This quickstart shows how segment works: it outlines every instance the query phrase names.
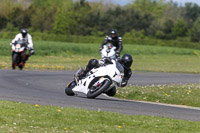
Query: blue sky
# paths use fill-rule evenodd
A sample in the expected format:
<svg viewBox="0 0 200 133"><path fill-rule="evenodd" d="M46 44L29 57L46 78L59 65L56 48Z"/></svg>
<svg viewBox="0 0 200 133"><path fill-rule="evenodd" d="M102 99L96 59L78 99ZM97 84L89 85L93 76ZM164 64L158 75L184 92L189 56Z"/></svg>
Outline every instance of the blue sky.
<svg viewBox="0 0 200 133"><path fill-rule="evenodd" d="M173 1L183 5L188 2L190 2L198 4L200 7L200 0L173 0ZM122 1L123 1L124 0L122 0Z"/></svg>
<svg viewBox="0 0 200 133"><path fill-rule="evenodd" d="M131 0L86 0L91 2L94 1L107 1L105 2L110 1L112 1L112 3L123 5L126 5L127 3L133 1ZM200 7L200 0L173 0L173 1L178 3L178 4L183 6L184 5L186 4L184 3L190 2L198 4ZM169 1L171 0L167 0L165 1Z"/></svg>

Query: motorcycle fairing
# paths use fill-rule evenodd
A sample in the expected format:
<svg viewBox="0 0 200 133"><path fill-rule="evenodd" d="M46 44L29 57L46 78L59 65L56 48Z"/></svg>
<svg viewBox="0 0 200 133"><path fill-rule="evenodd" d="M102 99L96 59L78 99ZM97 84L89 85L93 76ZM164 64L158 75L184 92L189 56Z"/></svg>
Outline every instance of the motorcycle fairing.
<svg viewBox="0 0 200 133"><path fill-rule="evenodd" d="M79 92L83 92L81 93L87 94L89 90L93 85L97 84L97 82L101 83L105 81L107 79L111 81L112 83L112 81L116 82L120 82L122 81L121 74L117 69L113 69L116 68L116 63L112 63L114 64L109 64L109 65L97 68L92 69L90 74L90 72L89 71L89 75L85 78L78 81L77 84L72 90L74 93ZM114 77L112 76L116 74L120 76L116 76Z"/></svg>

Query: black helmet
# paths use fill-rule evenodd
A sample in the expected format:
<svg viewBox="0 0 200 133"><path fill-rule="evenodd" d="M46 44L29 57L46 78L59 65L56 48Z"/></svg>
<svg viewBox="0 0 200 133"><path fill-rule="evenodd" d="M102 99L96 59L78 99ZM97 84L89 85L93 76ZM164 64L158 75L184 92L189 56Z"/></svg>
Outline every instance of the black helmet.
<svg viewBox="0 0 200 133"><path fill-rule="evenodd" d="M21 29L21 33L23 37L24 38L25 38L28 32L29 31L25 28L23 28Z"/></svg>
<svg viewBox="0 0 200 133"><path fill-rule="evenodd" d="M110 32L112 38L116 38L117 36L117 30L116 29L112 29Z"/></svg>
<svg viewBox="0 0 200 133"><path fill-rule="evenodd" d="M120 65L121 64L126 68L130 68L132 64L133 60L131 55L127 54L126 55L125 53L119 61Z"/></svg>

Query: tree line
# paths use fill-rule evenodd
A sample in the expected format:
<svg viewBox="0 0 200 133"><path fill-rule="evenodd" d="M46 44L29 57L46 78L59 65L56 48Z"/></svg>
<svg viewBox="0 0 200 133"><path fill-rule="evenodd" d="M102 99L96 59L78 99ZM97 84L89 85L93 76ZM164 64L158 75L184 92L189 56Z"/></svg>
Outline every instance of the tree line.
<svg viewBox="0 0 200 133"><path fill-rule="evenodd" d="M188 38L194 42L200 42L200 8L197 4L191 3L187 3L183 6L180 6L172 1L168 2L164 0L134 0L129 4L125 6L119 6L111 4L104 4L99 2L93 3L89 3L84 0L79 0L75 2L72 0L32 0L29 6L25 8L21 3L15 2L15 0L0 0L0 32L17 31L21 28L24 27L28 28L30 32L38 32L55 34L68 35L97 36L101 37L109 33L109 29L117 29L121 36L125 36L131 38L142 38L146 37L162 39L171 40L178 38Z"/></svg>

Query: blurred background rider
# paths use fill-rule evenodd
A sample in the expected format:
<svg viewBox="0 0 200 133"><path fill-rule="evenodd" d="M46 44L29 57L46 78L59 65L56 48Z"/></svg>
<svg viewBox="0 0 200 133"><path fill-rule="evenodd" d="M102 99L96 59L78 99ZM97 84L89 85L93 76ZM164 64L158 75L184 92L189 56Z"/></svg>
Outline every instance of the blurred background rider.
<svg viewBox="0 0 200 133"><path fill-rule="evenodd" d="M29 33L28 35L28 30L26 28L22 28L20 33L15 36L15 37L10 44L12 46L13 43L14 45L15 41L22 40L22 39L25 40L27 46L27 50L29 50L29 54L26 56L26 60L28 60L29 57L35 53L33 46L32 37Z"/></svg>
<svg viewBox="0 0 200 133"><path fill-rule="evenodd" d="M106 37L102 44L101 45L100 49L98 50L100 51L104 48L102 47L108 43L110 43L116 47L116 55L118 59L120 57L120 53L123 48L122 43L122 37L119 37L116 29L112 29L110 32L111 35L110 36L106 36Z"/></svg>

